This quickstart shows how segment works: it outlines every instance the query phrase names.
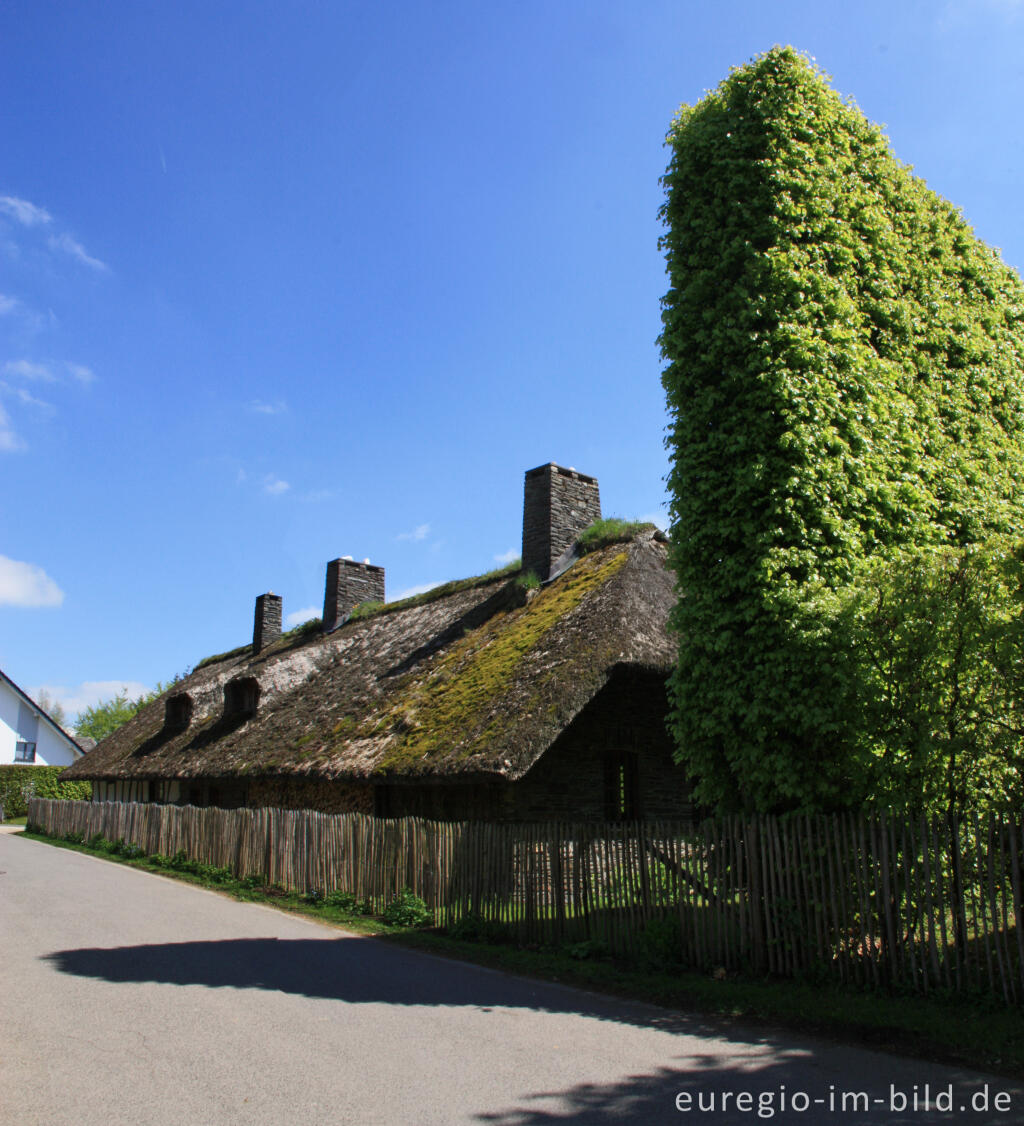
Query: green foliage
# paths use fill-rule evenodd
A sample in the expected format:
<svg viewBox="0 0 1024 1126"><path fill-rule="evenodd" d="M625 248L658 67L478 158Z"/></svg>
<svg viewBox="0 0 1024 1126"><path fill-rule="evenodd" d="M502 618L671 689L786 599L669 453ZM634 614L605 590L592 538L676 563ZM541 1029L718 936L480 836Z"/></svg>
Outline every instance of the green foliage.
<svg viewBox="0 0 1024 1126"><path fill-rule="evenodd" d="M447 929L447 934L452 938L460 941L496 944L512 942L512 930L507 924L488 919L476 912L470 912L459 919Z"/></svg>
<svg viewBox="0 0 1024 1126"><path fill-rule="evenodd" d="M355 621L370 617L375 616L381 612L387 603L380 601L368 601L357 604L351 611L348 620Z"/></svg>
<svg viewBox="0 0 1024 1126"><path fill-rule="evenodd" d="M839 592L820 592L814 609L831 632L831 649L845 656L836 675L849 756L862 764L863 796L884 805L953 813L969 808L1020 807L1024 789L1024 545L995 541L983 547L932 549L903 553L891 560L877 559Z"/></svg>
<svg viewBox="0 0 1024 1126"><path fill-rule="evenodd" d="M76 736L93 738L98 742L125 724L145 706L170 688L180 678L176 678L167 684L159 682L153 690L134 699L122 692L110 699L87 708L78 714L75 723Z"/></svg>
<svg viewBox="0 0 1024 1126"><path fill-rule="evenodd" d="M406 927L420 927L432 925L433 919L433 914L424 901L409 889L405 888L393 899L387 905L382 915L382 920L390 925Z"/></svg>
<svg viewBox="0 0 1024 1126"><path fill-rule="evenodd" d="M148 862L153 866L196 876L203 880L214 883L228 883L234 881L234 877L229 866L220 867L189 858L185 850L181 849L172 856L157 854L148 857Z"/></svg>
<svg viewBox="0 0 1024 1126"><path fill-rule="evenodd" d="M664 384L670 411L672 557L683 596L671 621L680 638L680 659L671 686L680 756L697 782L696 799L721 809L838 809L864 794L864 762L846 728L844 655L810 591L837 590L855 578L864 560L915 547L969 544L1023 532L1024 290L1017 275L974 236L961 216L894 157L883 134L835 92L814 65L790 48L776 48L733 74L697 105L682 108L670 131L663 240L671 284L663 303Z"/></svg>
<svg viewBox="0 0 1024 1126"><path fill-rule="evenodd" d="M92 791L90 782L60 782L59 778L65 768L58 766L4 764L0 766L0 803L7 819L25 816L27 812L27 801L32 797L67 800L90 800Z"/></svg>
<svg viewBox="0 0 1024 1126"><path fill-rule="evenodd" d="M577 543L582 553L594 551L614 543L629 542L640 530L653 529L654 525L641 521L629 521L616 517L597 519L578 536Z"/></svg>
<svg viewBox="0 0 1024 1126"><path fill-rule="evenodd" d="M516 577L515 584L525 590L533 590L537 589L542 585L539 577L533 570L522 572Z"/></svg>

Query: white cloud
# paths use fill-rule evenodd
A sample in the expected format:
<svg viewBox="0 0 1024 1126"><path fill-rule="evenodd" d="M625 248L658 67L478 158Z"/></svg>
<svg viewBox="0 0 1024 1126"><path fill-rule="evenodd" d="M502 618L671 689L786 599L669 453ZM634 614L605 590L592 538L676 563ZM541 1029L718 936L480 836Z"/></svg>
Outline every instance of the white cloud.
<svg viewBox="0 0 1024 1126"><path fill-rule="evenodd" d="M5 394L16 399L24 405L35 407L49 414L54 411L52 404L37 398L23 388L12 386L0 380L0 394Z"/></svg>
<svg viewBox="0 0 1024 1126"><path fill-rule="evenodd" d="M399 592L392 598L388 601L400 601L403 599L427 592L441 585L441 582L431 582L407 588Z"/></svg>
<svg viewBox="0 0 1024 1126"><path fill-rule="evenodd" d="M1 196L0 201L0 211L9 215L25 226L33 226L46 224L50 222L52 217L45 209L37 206L28 201L9 196Z"/></svg>
<svg viewBox="0 0 1024 1126"><path fill-rule="evenodd" d="M282 400L277 400L271 403L260 400L253 400L248 404L248 408L251 412L256 413L270 415L275 415L283 413L287 411L287 404Z"/></svg>
<svg viewBox="0 0 1024 1126"><path fill-rule="evenodd" d="M1 404L0 406L0 452L16 452L26 448L22 439L14 432L8 415Z"/></svg>
<svg viewBox="0 0 1024 1126"><path fill-rule="evenodd" d="M99 271L106 271L110 268L102 261L88 254L81 243L65 232L58 235L50 236L47 241L51 249L64 252L89 267Z"/></svg>
<svg viewBox="0 0 1024 1126"><path fill-rule="evenodd" d="M271 474L267 474L263 481L263 490L267 495L278 496L288 491L291 488L289 483L276 477Z"/></svg>
<svg viewBox="0 0 1024 1126"><path fill-rule="evenodd" d="M88 386L96 380L95 373L88 367L84 365L69 362L64 365L71 376L82 384Z"/></svg>
<svg viewBox="0 0 1024 1126"><path fill-rule="evenodd" d="M396 538L399 541L422 541L427 537L430 531L430 525L425 523L416 527L413 531L399 534Z"/></svg>
<svg viewBox="0 0 1024 1126"><path fill-rule="evenodd" d="M321 615L322 609L314 606L295 611L285 616L285 623L287 627L292 628L312 619L317 618Z"/></svg>
<svg viewBox="0 0 1024 1126"><path fill-rule="evenodd" d="M76 686L69 686L45 684L26 688L26 693L36 699L41 691L45 691L51 700L61 705L70 723L84 710L123 694L130 699L135 699L151 690L147 686L139 682L124 680L111 680L96 682L83 682Z"/></svg>
<svg viewBox="0 0 1024 1126"><path fill-rule="evenodd" d="M511 548L505 552L494 556L494 561L502 565L507 565L520 558L520 551L515 548Z"/></svg>
<svg viewBox="0 0 1024 1126"><path fill-rule="evenodd" d="M9 315L15 313L21 306L21 302L17 299L0 293L0 315Z"/></svg>
<svg viewBox="0 0 1024 1126"><path fill-rule="evenodd" d="M0 555L0 604L26 608L61 606L64 599L64 593L42 568L30 563L16 560Z"/></svg>
<svg viewBox="0 0 1024 1126"><path fill-rule="evenodd" d="M4 365L3 370L5 374L31 380L47 382L55 382L56 378L48 366L44 364L36 363L24 359L15 361L7 361Z"/></svg>

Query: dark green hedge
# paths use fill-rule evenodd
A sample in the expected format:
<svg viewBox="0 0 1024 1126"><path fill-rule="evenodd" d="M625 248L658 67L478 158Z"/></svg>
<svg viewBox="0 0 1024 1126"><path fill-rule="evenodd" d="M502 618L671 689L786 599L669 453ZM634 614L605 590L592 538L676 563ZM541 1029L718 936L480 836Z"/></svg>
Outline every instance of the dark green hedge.
<svg viewBox="0 0 1024 1126"><path fill-rule="evenodd" d="M32 797L59 799L91 799L91 782L61 782L57 780L66 767L35 765L0 765L0 804L3 808L5 817L9 819L27 815L27 800Z"/></svg>
<svg viewBox="0 0 1024 1126"><path fill-rule="evenodd" d="M670 288L664 300L662 345L670 422L673 557L683 595L673 621L682 641L672 688L681 758L698 781L697 797L720 808L829 809L861 801L865 778L849 737L850 716L836 707L838 653L807 591L844 586L868 557L929 545L959 546L1024 531L1024 385L1024 286L994 251L977 240L960 214L894 158L882 133L836 93L813 64L790 48L777 48L733 73L698 105L682 109L672 127L663 219Z"/></svg>

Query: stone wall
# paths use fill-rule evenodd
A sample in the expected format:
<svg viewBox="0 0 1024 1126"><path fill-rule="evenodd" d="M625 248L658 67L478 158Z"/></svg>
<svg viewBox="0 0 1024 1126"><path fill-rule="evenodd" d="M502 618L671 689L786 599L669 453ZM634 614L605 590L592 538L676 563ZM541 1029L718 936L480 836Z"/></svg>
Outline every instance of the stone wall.
<svg viewBox="0 0 1024 1126"><path fill-rule="evenodd" d="M255 607L253 641L253 654L258 654L282 634L282 617L283 601L282 597L269 592L257 597Z"/></svg>
<svg viewBox="0 0 1024 1126"><path fill-rule="evenodd" d="M525 473L523 523L522 564L524 571L532 571L544 581L549 577L552 564L574 541L582 531L601 516L599 489L596 478L550 463Z"/></svg>
<svg viewBox="0 0 1024 1126"><path fill-rule="evenodd" d="M385 598L385 571L383 567L357 562L350 559L334 559L327 564L323 616L323 628L326 633L341 624L356 605L365 602L383 602Z"/></svg>

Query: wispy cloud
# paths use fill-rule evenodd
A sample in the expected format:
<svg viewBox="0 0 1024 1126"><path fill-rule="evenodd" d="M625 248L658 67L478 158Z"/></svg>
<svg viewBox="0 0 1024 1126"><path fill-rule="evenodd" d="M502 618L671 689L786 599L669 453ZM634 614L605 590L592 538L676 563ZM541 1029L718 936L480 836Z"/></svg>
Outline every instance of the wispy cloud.
<svg viewBox="0 0 1024 1126"><path fill-rule="evenodd" d="M87 366L70 362L65 364L66 369L73 378L83 385L87 386L93 383L96 379L95 373Z"/></svg>
<svg viewBox="0 0 1024 1126"><path fill-rule="evenodd" d="M25 688L28 694L34 698L38 698L40 692L45 692L49 699L61 705L69 719L73 720L85 710L123 694L133 700L150 691L148 687L140 682L125 680L107 680L109 681L83 682L75 686L45 684Z"/></svg>
<svg viewBox="0 0 1024 1126"><path fill-rule="evenodd" d="M0 452L7 453L16 452L26 449L26 444L14 431L8 414L0 403Z"/></svg>
<svg viewBox="0 0 1024 1126"><path fill-rule="evenodd" d="M267 495L276 496L282 495L290 489L289 483L271 474L267 474L263 480L263 490Z"/></svg>
<svg viewBox="0 0 1024 1126"><path fill-rule="evenodd" d="M0 294L0 315L10 315L18 312L21 307L21 302L16 298Z"/></svg>
<svg viewBox="0 0 1024 1126"><path fill-rule="evenodd" d="M322 611L320 607L313 606L295 611L285 616L285 623L288 628L293 628L309 620L319 617Z"/></svg>
<svg viewBox="0 0 1024 1126"><path fill-rule="evenodd" d="M250 402L246 408L253 413L268 415L276 415L284 413L288 410L287 405L283 400L277 400L273 402L266 402L258 399Z"/></svg>
<svg viewBox="0 0 1024 1126"><path fill-rule="evenodd" d="M399 592L389 601L400 601L405 598L410 597L427 592L441 585L441 582L431 582L410 587Z"/></svg>
<svg viewBox="0 0 1024 1126"><path fill-rule="evenodd" d="M15 399L24 405L34 407L49 413L54 411L53 405L32 395L22 387L15 387L3 381L0 381L0 393Z"/></svg>
<svg viewBox="0 0 1024 1126"><path fill-rule="evenodd" d="M426 523L418 526L410 532L401 533L396 536L397 541L413 541L417 542L422 541L430 534L430 525Z"/></svg>
<svg viewBox="0 0 1024 1126"><path fill-rule="evenodd" d="M520 558L520 552L515 548L511 548L505 552L494 555L494 561L502 565L507 565Z"/></svg>
<svg viewBox="0 0 1024 1126"><path fill-rule="evenodd" d="M65 595L55 582L39 566L0 555L0 604L24 608L51 607L61 606Z"/></svg>
<svg viewBox="0 0 1024 1126"><path fill-rule="evenodd" d="M1 196L0 201L0 211L12 217L22 225L29 227L51 223L52 217L45 209L20 198L9 196Z"/></svg>
<svg viewBox="0 0 1024 1126"><path fill-rule="evenodd" d="M87 266L98 271L106 271L110 268L102 261L88 254L82 244L66 232L48 237L47 242L51 249L65 253Z"/></svg>
<svg viewBox="0 0 1024 1126"><path fill-rule="evenodd" d="M8 361L3 365L3 370L6 375L13 377L18 377L30 380L48 382L56 382L56 377L47 365L22 359L14 361Z"/></svg>

